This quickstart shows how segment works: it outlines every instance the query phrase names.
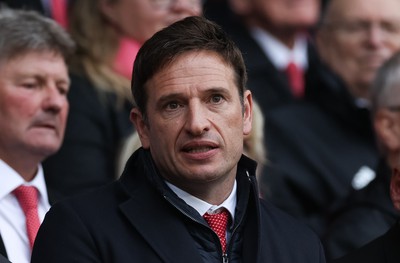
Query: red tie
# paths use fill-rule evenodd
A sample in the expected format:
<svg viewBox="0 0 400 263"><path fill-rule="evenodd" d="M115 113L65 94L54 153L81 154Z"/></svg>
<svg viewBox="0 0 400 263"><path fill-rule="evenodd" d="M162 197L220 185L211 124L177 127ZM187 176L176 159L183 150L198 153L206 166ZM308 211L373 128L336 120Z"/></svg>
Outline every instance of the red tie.
<svg viewBox="0 0 400 263"><path fill-rule="evenodd" d="M304 93L304 78L302 70L298 67L297 67L295 63L291 62L290 62L287 67L285 71L287 75L289 84L291 88L294 97L299 98L303 97Z"/></svg>
<svg viewBox="0 0 400 263"><path fill-rule="evenodd" d="M208 224L213 230L216 233L220 240L223 252L225 253L226 249L226 230L229 219L230 216L228 211L226 209L222 209L222 210L214 214L204 213L203 217L207 222Z"/></svg>
<svg viewBox="0 0 400 263"><path fill-rule="evenodd" d="M35 238L40 225L40 222L38 214L38 196L37 189L32 186L23 186L21 185L13 191L13 192L17 199L25 215L26 219L26 227L31 250L32 249Z"/></svg>

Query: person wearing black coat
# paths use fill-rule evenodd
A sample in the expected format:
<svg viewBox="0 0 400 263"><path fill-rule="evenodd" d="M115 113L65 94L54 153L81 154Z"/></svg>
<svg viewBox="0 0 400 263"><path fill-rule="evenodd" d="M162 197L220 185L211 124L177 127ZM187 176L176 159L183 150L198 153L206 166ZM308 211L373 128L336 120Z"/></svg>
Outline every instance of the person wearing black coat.
<svg viewBox="0 0 400 263"><path fill-rule="evenodd" d="M49 211L39 231L32 253L32 263L93 262L199 262L300 263L325 263L323 246L317 236L308 228L260 198L256 178L256 163L242 154L244 137L250 133L253 103L250 91L245 88L246 72L242 56L239 50L220 27L202 17L187 17L158 32L142 46L135 61L132 89L136 105L131 112L131 119L135 124L142 146L130 158L120 179L95 191L58 202ZM224 217L217 228L209 218L214 216Z"/></svg>
<svg viewBox="0 0 400 263"><path fill-rule="evenodd" d="M149 152L141 148L130 159L121 178L116 182L90 193L57 203L52 207L38 233L32 257L32 263L39 262L43 263L54 262L62 263L77 260L81 262L95 261L100 262L182 262L222 262L221 247L215 245L216 236L197 212L171 191L160 176ZM231 240L228 244L227 254L231 262L273 262L300 263L325 262L323 249L317 237L308 229L289 216L274 207L270 204L258 198L257 184L255 180L255 167L253 161L243 156L240 160L236 179L238 184L238 198Z"/></svg>

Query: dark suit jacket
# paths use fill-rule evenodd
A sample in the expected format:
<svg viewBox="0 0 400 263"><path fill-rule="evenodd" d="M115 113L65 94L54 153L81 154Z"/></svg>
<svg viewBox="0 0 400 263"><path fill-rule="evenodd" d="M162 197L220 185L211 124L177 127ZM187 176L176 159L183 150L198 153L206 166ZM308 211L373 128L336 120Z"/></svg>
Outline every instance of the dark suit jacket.
<svg viewBox="0 0 400 263"><path fill-rule="evenodd" d="M387 233L376 239L368 244L357 250L337 260L333 261L333 263L396 263L400 262L400 227L398 221Z"/></svg>
<svg viewBox="0 0 400 263"><path fill-rule="evenodd" d="M369 111L368 109L356 106L355 101L342 81L323 65L318 68L316 87L310 94L310 100L284 106L271 111L266 118L265 128L266 134L266 141L270 163L282 172L283 176L277 177L266 177L270 186L271 192L268 198L279 207L304 220L320 234L324 232L324 218L333 204L349 195L352 190L351 181L364 165L373 171L377 165L379 157Z"/></svg>
<svg viewBox="0 0 400 263"><path fill-rule="evenodd" d="M32 263L103 262L158 262L187 263L222 262L222 252L216 243L217 237L207 225L201 215L173 193L159 176L148 152L139 149L130 159L120 180L93 192L56 203L47 214L37 236L32 255ZM228 244L231 262L256 263L272 262L277 263L325 263L322 247L317 237L308 229L272 206L258 199L257 186L255 182L254 163L243 156L239 165L237 178L238 196L234 226L237 230L232 236L235 242ZM211 255L216 255L216 260L209 260ZM246 175L248 170L250 176Z"/></svg>

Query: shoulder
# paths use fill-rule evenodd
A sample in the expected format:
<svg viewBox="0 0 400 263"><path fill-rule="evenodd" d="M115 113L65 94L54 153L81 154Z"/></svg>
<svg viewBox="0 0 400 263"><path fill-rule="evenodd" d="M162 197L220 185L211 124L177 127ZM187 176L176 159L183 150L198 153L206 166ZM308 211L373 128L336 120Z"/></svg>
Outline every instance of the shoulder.
<svg viewBox="0 0 400 263"><path fill-rule="evenodd" d="M265 226L269 227L271 232L278 231L282 236L286 235L289 236L293 239L300 239L305 238L309 240L318 241L319 243L319 239L315 233L307 226L290 215L264 200L260 200L261 208L261 214L263 222L262 222Z"/></svg>
<svg viewBox="0 0 400 263"><path fill-rule="evenodd" d="M265 251L265 259L269 258L271 262L277 261L286 262L302 262L306 263L317 262L325 262L325 254L321 243L318 237L310 228L279 209L268 203L261 200L261 244ZM271 261L270 255L273 260Z"/></svg>

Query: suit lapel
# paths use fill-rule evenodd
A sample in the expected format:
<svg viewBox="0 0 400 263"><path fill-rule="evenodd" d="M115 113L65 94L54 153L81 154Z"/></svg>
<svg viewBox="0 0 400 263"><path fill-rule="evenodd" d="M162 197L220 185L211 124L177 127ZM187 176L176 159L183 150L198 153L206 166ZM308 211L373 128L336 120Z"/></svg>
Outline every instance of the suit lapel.
<svg viewBox="0 0 400 263"><path fill-rule="evenodd" d="M121 210L136 229L160 257L166 262L182 262L201 263L203 262L197 249L181 218L173 210L173 208L163 200L161 195L156 194L147 188L143 187L135 193L132 198L120 205Z"/></svg>

